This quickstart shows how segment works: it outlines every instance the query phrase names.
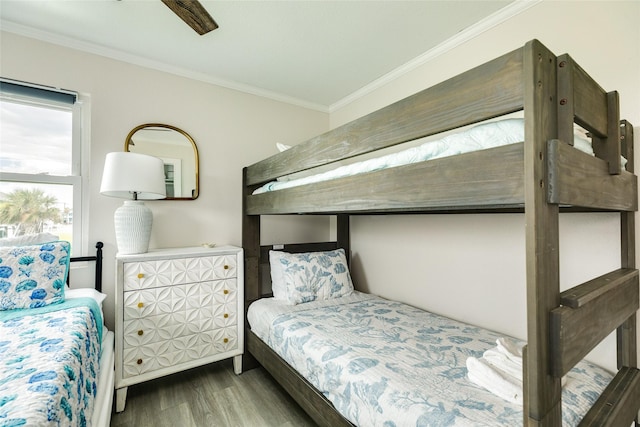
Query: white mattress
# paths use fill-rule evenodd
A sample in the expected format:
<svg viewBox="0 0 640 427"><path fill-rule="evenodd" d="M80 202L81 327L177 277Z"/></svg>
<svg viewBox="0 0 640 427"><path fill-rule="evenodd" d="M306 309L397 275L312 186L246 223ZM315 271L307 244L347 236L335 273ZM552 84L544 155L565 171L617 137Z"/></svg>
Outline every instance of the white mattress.
<svg viewBox="0 0 640 427"><path fill-rule="evenodd" d="M410 148L394 153L354 163L325 172L294 179L284 177L266 184L255 190L253 194L257 194L345 177L435 159L512 144L524 141L524 119L518 118L511 118L479 124L461 132L451 134L439 139L426 142L419 146ZM574 136L574 147L590 155L594 155L590 140L586 139L581 132L576 132Z"/></svg>
<svg viewBox="0 0 640 427"><path fill-rule="evenodd" d="M114 333L107 330L106 326L103 327L102 352L100 362L100 372L98 382L98 388L91 423L92 427L109 427L111 418L114 387L114 356Z"/></svg>
<svg viewBox="0 0 640 427"><path fill-rule="evenodd" d="M252 303L249 307L247 315L247 319L251 328L252 332L265 342L274 320L283 313L293 313L297 311L302 311L314 308L326 307L345 304L353 302L364 301L374 297L369 294L354 291L352 294L344 297L325 300L317 300L303 304L291 305L282 300L278 300L274 298L263 298Z"/></svg>

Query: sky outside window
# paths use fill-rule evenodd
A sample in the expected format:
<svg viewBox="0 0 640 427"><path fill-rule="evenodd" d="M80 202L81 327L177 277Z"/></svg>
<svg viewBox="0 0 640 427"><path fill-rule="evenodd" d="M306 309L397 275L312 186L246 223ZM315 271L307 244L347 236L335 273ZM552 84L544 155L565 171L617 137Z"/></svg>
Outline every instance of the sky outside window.
<svg viewBox="0 0 640 427"><path fill-rule="evenodd" d="M69 176L72 172L72 112L68 110L56 109L4 101L0 101L0 172ZM59 203L72 207L72 192L68 186L58 185L43 185L37 185L47 193L57 198ZM1 182L0 187L0 192L5 193L10 192L18 188L25 188L25 184L12 182ZM35 184L28 187L33 189Z"/></svg>

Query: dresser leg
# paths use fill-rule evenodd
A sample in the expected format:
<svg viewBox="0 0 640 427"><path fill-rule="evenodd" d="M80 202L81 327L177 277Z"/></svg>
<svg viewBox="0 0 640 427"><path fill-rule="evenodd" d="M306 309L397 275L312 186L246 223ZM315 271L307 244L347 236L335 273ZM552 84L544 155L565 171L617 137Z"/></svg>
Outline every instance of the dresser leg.
<svg viewBox="0 0 640 427"><path fill-rule="evenodd" d="M234 371L236 375L240 375L242 372L242 355L238 355L240 356L235 356L233 357L233 361Z"/></svg>
<svg viewBox="0 0 640 427"><path fill-rule="evenodd" d="M124 387L122 388L116 389L116 412L120 412L124 411L126 403L126 400L128 387Z"/></svg>

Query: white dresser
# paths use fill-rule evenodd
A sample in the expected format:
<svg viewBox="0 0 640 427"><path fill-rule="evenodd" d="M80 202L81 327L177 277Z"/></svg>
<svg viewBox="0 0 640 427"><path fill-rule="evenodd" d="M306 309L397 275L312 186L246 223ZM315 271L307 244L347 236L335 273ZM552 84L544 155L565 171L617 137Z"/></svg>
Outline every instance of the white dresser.
<svg viewBox="0 0 640 427"><path fill-rule="evenodd" d="M216 361L233 357L234 372L241 374L244 338L243 275L243 253L241 248L230 246L212 248L199 247L151 250L143 254L116 256L117 271L116 278L116 341L115 346L116 368L116 412L125 410L127 386Z"/></svg>

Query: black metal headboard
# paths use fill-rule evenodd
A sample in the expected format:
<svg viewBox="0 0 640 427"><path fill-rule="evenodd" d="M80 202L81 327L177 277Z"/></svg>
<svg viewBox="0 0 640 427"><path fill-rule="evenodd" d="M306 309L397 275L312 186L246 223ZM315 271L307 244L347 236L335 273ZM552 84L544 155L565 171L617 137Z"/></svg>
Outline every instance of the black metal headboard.
<svg viewBox="0 0 640 427"><path fill-rule="evenodd" d="M102 259L103 261L102 253L102 249L104 245L102 242L97 242L95 246L96 250L96 256L72 257L70 258L70 262L91 261L95 261L95 280L94 284L97 291L102 292ZM69 280L69 276L67 276L67 284Z"/></svg>

